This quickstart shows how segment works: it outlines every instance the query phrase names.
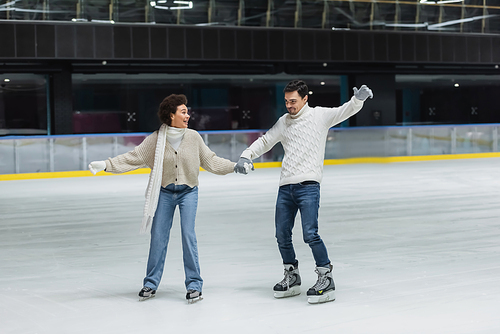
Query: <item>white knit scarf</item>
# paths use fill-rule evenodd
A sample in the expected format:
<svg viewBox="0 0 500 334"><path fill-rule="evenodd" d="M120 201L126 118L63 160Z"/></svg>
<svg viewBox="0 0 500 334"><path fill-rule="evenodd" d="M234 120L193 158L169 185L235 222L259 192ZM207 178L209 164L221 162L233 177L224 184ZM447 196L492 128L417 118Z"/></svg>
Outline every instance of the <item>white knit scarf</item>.
<svg viewBox="0 0 500 334"><path fill-rule="evenodd" d="M155 213L157 208L159 197L162 181L164 156L165 148L167 139L173 142L179 143L179 137L181 140L186 131L186 127L182 129L168 126L163 123L158 132L158 136L156 145L155 154L154 165L150 175L145 195L146 199L145 201L144 214L140 231L142 235L150 231Z"/></svg>
<svg viewBox="0 0 500 334"><path fill-rule="evenodd" d="M158 204L163 172L163 164L167 132L168 127L166 124L162 124L159 130L155 152L154 165L150 175L145 195L146 199L145 202L144 213L140 233L143 234L150 231L155 213Z"/></svg>

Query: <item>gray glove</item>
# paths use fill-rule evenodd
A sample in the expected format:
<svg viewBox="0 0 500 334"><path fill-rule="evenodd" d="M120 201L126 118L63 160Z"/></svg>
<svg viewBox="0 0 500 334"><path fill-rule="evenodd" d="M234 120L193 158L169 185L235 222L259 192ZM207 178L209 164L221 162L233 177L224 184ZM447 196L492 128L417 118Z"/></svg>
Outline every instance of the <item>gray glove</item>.
<svg viewBox="0 0 500 334"><path fill-rule="evenodd" d="M254 167L252 162L250 159L242 157L240 157L238 161L234 167L234 171L235 173L248 174L250 170L254 170Z"/></svg>
<svg viewBox="0 0 500 334"><path fill-rule="evenodd" d="M354 98L355 96L358 100L365 101L368 97L373 98L373 94L372 90L367 87L366 85L362 85L359 89L359 90L355 87L353 88L354 92Z"/></svg>

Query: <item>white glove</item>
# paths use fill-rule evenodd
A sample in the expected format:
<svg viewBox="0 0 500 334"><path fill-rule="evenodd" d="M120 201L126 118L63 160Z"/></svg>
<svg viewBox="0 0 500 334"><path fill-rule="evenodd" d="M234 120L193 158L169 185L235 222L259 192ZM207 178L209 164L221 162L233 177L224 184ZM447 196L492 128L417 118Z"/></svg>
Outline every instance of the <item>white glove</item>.
<svg viewBox="0 0 500 334"><path fill-rule="evenodd" d="M105 170L106 166L106 163L103 161L92 161L88 166L89 170L95 175L99 172Z"/></svg>
<svg viewBox="0 0 500 334"><path fill-rule="evenodd" d="M358 100L365 101L368 97L373 98L373 94L372 90L365 85L362 85L359 89L359 90L355 87L353 88L354 92L354 95Z"/></svg>
<svg viewBox="0 0 500 334"><path fill-rule="evenodd" d="M253 163L245 163L244 165L245 171L246 173L244 174L248 174L251 170L252 171L254 170Z"/></svg>

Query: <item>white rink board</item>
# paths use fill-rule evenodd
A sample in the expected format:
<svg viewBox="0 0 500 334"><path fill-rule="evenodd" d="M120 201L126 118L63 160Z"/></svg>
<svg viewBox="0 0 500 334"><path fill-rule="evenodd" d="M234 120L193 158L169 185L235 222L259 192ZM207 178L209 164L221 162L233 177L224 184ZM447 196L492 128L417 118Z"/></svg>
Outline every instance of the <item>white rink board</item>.
<svg viewBox="0 0 500 334"><path fill-rule="evenodd" d="M148 251L148 237L138 235L148 175L139 175L12 181L0 182L0 333L94 333L369 333L373 334L430 333L500 333L500 158L483 159L403 163L326 166L321 190L320 233L327 246L334 265L337 288L337 301L320 305L307 305L306 291L315 281L314 264L309 248L302 241L300 225L296 225L294 237L303 283L301 296L279 300L273 298L272 286L282 278L283 271L274 236L274 209L280 169L259 169L247 176L236 175L218 176L204 172L200 174L200 195L197 219L197 231L205 299L193 305L186 304L178 218L176 214L162 283L154 299L139 303L137 294L142 286Z"/></svg>

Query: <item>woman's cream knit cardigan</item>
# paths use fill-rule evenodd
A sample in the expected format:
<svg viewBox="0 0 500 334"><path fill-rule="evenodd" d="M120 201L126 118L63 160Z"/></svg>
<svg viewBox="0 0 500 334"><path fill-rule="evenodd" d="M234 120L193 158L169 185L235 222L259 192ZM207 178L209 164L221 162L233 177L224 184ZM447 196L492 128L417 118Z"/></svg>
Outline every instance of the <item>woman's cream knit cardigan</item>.
<svg viewBox="0 0 500 334"><path fill-rule="evenodd" d="M191 187L197 186L200 167L212 173L220 175L225 175L233 172L235 163L223 158L219 157L207 147L199 133L191 129L187 129L178 149L175 151L165 138L165 149L163 155L163 159L161 181L161 186L164 187L172 183L176 185L187 185ZM127 153L106 160L106 172L117 173L122 173L143 167L148 167L152 169L151 176L157 171L153 171L155 164L155 152L157 148L158 135L159 131L155 131L133 150ZM154 209L151 216L147 218L147 210L149 197L147 190L146 195L145 219L141 231L144 232L150 228L154 214ZM151 198L156 198L154 203L154 208L156 208L157 194L152 194ZM153 184L152 188L155 193L160 191ZM150 185L154 182L150 176ZM148 186L148 191L152 187Z"/></svg>

